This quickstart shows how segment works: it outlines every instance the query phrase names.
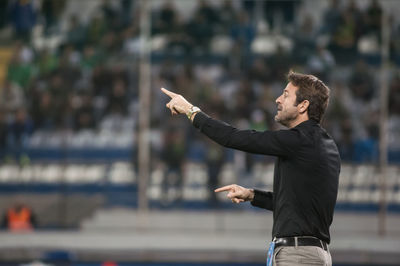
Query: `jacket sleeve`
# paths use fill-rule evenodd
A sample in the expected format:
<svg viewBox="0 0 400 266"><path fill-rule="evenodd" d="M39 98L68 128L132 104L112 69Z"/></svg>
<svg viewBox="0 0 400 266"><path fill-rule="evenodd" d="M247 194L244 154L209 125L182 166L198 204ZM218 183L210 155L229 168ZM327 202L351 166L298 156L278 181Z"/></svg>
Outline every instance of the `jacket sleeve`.
<svg viewBox="0 0 400 266"><path fill-rule="evenodd" d="M288 157L296 153L297 147L301 142L299 139L299 132L295 130L266 131L262 132L253 130L239 130L231 126L224 122L213 119L204 113L201 112L196 114L193 123L193 125L212 140L225 147L252 153L279 156L284 156Z"/></svg>
<svg viewBox="0 0 400 266"><path fill-rule="evenodd" d="M273 211L273 192L264 191L262 190L254 189L254 197L251 203L253 206L269 210Z"/></svg>

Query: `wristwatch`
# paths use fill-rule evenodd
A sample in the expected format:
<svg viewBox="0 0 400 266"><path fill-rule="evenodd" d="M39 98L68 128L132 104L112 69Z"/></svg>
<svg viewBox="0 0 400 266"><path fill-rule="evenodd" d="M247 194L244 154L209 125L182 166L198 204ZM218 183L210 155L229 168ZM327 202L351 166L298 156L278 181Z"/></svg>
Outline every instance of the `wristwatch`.
<svg viewBox="0 0 400 266"><path fill-rule="evenodd" d="M193 115L194 114L200 112L201 110L200 108L196 106L192 106L186 114L189 120L190 119L191 119Z"/></svg>

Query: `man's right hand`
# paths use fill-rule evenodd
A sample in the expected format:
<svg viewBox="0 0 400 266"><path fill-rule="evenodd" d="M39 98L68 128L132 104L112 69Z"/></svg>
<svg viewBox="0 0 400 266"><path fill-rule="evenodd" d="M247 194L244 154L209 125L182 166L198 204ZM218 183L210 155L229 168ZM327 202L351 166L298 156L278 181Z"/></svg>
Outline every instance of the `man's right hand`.
<svg viewBox="0 0 400 266"><path fill-rule="evenodd" d="M252 201L254 197L254 190L252 189L248 189L238 185L234 184L230 185L229 185L216 189L215 188L215 192L221 192L228 191L227 197L234 203L238 203L248 201Z"/></svg>
<svg viewBox="0 0 400 266"><path fill-rule="evenodd" d="M171 98L170 102L166 104L166 107L170 109L172 114L172 115L183 114L187 114L193 105L189 102L181 95L172 92L164 88L161 88L161 91L165 94Z"/></svg>

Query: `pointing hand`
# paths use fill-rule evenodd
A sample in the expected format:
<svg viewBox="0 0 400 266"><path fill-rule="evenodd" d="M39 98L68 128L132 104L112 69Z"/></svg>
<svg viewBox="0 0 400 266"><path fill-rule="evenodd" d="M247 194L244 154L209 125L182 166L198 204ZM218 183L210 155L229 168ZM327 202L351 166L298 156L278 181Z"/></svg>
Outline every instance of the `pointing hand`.
<svg viewBox="0 0 400 266"><path fill-rule="evenodd" d="M234 203L238 203L246 201L250 201L253 200L254 196L254 192L252 189L248 189L238 185L234 184L230 185L229 185L216 189L215 192L219 192L228 191L227 197Z"/></svg>
<svg viewBox="0 0 400 266"><path fill-rule="evenodd" d="M166 107L170 109L172 114L173 115L180 114L184 114L188 113L190 109L193 105L187 101L184 97L178 94L172 92L164 88L161 88L161 90L164 94L168 95L171 99L166 105Z"/></svg>

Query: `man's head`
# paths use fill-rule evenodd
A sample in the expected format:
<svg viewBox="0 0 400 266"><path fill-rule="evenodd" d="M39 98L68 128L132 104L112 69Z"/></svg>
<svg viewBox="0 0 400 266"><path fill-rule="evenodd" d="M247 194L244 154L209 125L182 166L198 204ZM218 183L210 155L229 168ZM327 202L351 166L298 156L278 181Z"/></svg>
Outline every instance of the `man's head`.
<svg viewBox="0 0 400 266"><path fill-rule="evenodd" d="M320 122L328 104L329 96L329 88L320 80L314 76L297 73L290 71L287 78L289 82L284 90L283 94L275 100L278 106L278 111L275 117L275 120L285 126L291 128L304 121L310 119Z"/></svg>

